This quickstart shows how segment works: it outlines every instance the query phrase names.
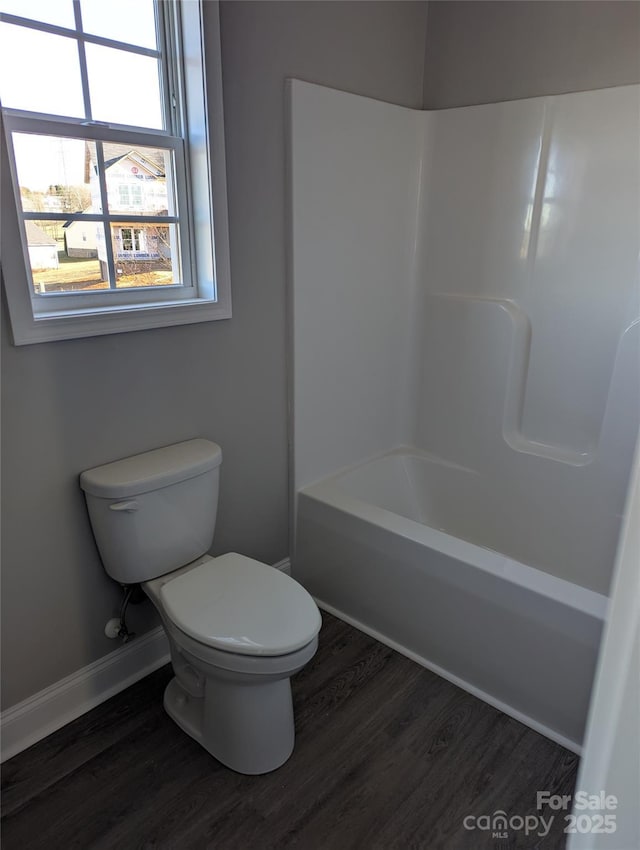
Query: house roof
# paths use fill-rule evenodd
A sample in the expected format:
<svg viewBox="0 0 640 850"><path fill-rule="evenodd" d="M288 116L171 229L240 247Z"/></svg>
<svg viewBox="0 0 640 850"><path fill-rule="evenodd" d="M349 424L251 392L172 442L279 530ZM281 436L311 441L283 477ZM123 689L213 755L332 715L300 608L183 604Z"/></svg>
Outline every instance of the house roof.
<svg viewBox="0 0 640 850"><path fill-rule="evenodd" d="M32 220L25 220L25 227L28 246L32 247L41 246L57 246L57 242L50 236Z"/></svg>
<svg viewBox="0 0 640 850"><path fill-rule="evenodd" d="M105 169L111 168L115 164L129 157L152 173L155 172L155 177L165 177L164 151L160 149L144 148L144 154L136 149L123 150L123 144L103 142L103 154L105 162ZM89 182L89 162L95 161L95 144L87 142L85 148L85 174L86 182Z"/></svg>

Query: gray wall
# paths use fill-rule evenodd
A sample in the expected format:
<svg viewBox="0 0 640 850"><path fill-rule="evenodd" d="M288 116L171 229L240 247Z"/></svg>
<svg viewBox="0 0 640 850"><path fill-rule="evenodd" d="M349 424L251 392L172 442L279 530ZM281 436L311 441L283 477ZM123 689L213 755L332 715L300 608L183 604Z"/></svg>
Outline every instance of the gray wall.
<svg viewBox="0 0 640 850"><path fill-rule="evenodd" d="M288 555L284 178L284 80L288 75L409 106L421 105L426 11L425 3L381 2L223 2L221 16L234 318L228 321L21 347L11 346L5 309L2 327L2 503L3 519L2 639L3 706L12 705L116 648L103 634L104 622L118 610L119 590L104 576L92 539L76 477L82 469L133 453L198 435L219 441L224 451L220 510L214 552L237 550L272 563ZM16 250L17 232L10 187L2 180L2 251ZM139 634L157 623L147 602L131 614L131 625Z"/></svg>
<svg viewBox="0 0 640 850"><path fill-rule="evenodd" d="M640 3L614 0L522 0L515 2L473 0L429 0L428 11L424 91L424 108L444 108L628 84L640 81Z"/></svg>

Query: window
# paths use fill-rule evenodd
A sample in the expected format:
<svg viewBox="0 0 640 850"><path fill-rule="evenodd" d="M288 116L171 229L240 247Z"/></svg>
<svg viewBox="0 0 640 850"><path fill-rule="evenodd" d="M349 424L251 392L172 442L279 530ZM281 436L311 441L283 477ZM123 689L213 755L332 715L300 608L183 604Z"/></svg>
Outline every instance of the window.
<svg viewBox="0 0 640 850"><path fill-rule="evenodd" d="M142 229L138 228L123 228L120 230L121 236L122 248L123 252L141 252L141 245Z"/></svg>
<svg viewBox="0 0 640 850"><path fill-rule="evenodd" d="M121 185L118 187L120 207L125 208L131 206L139 208L143 208L143 203L142 190L140 186Z"/></svg>
<svg viewBox="0 0 640 850"><path fill-rule="evenodd" d="M19 344L230 317L230 304L221 85L216 4L184 0L0 0L0 94L22 249L21 255L7 233L3 273L15 343ZM202 14L207 5L207 73L202 52ZM40 69L55 68L55 76L33 72L36 55Z"/></svg>

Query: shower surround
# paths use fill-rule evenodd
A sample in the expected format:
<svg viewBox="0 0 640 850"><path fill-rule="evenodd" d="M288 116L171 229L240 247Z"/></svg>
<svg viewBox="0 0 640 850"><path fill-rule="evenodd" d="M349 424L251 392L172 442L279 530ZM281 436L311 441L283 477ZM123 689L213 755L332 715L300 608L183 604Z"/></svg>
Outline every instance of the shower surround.
<svg viewBox="0 0 640 850"><path fill-rule="evenodd" d="M633 86L434 112L419 112L291 80L290 141L293 486L296 508L293 572L323 606L575 750L580 745L638 422L638 380L639 86Z"/></svg>

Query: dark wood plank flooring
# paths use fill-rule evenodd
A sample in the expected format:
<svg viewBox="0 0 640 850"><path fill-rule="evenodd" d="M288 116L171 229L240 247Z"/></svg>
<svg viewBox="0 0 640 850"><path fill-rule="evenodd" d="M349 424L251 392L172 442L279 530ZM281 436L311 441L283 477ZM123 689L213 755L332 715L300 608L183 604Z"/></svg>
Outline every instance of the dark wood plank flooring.
<svg viewBox="0 0 640 850"><path fill-rule="evenodd" d="M169 667L163 668L3 765L2 842L3 850L110 849L157 848L234 850L297 848L304 850L410 850L481 850L485 848L564 848L563 821L559 816L545 839L512 831L507 839L493 839L490 833L464 830L463 817L503 810L509 815L534 815L537 789L563 794L573 793L578 757L344 623L325 614L319 650L313 661L293 680L297 735L296 748L289 762L272 774L248 778L224 768L176 727L162 709L162 691L172 675Z"/></svg>

